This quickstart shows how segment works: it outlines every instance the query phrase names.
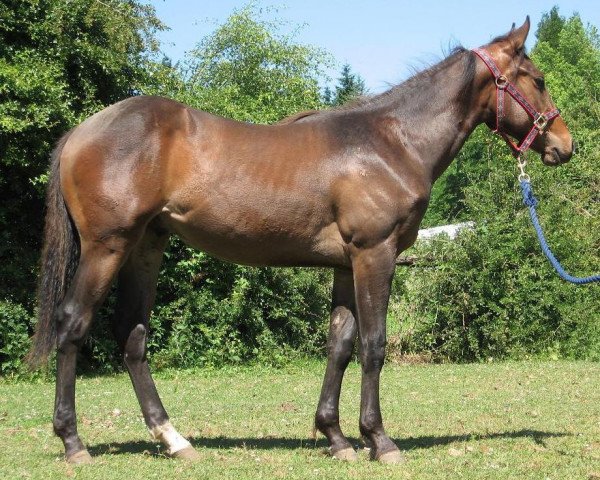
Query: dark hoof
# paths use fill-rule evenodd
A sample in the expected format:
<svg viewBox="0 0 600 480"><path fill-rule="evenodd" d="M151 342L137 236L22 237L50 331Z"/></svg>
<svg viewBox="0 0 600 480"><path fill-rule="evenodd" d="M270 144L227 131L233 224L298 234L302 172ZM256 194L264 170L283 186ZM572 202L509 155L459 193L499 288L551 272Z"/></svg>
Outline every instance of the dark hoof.
<svg viewBox="0 0 600 480"><path fill-rule="evenodd" d="M358 460L358 456L355 450L351 447L347 447L337 451L332 452L331 454L333 458L344 461L353 462Z"/></svg>
<svg viewBox="0 0 600 480"><path fill-rule="evenodd" d="M89 452L85 449L77 452L69 456L67 456L66 461L71 464L77 465L81 465L90 464L94 462Z"/></svg>
<svg viewBox="0 0 600 480"><path fill-rule="evenodd" d="M201 458L200 454L192 446L188 446L170 455L172 458L187 461L199 461Z"/></svg>

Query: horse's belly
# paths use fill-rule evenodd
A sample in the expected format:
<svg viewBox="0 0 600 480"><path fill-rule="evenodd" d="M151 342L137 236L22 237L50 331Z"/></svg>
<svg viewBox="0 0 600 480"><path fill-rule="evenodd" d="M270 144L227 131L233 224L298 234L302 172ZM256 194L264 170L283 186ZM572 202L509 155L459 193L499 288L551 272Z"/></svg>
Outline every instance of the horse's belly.
<svg viewBox="0 0 600 480"><path fill-rule="evenodd" d="M336 224L325 220L314 212L281 212L281 210L266 209L258 213L255 208L245 205L239 209L214 211L210 209L198 209L191 212L179 213L165 209L162 216L164 223L188 245L228 261L241 264L257 266L348 266L349 262L343 241Z"/></svg>

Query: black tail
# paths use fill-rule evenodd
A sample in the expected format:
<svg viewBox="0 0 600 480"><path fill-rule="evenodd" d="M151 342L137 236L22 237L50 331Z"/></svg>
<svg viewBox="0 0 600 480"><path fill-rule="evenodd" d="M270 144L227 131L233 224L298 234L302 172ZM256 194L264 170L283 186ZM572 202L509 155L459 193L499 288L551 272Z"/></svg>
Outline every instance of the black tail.
<svg viewBox="0 0 600 480"><path fill-rule="evenodd" d="M38 319L30 350L25 361L33 368L37 367L46 362L56 345L56 309L62 301L71 282L79 261L79 240L77 232L67 210L60 187L60 156L63 148L71 132L61 138L51 156L51 168L46 197L46 211L44 233L44 242L42 252L39 282L37 294L38 308Z"/></svg>

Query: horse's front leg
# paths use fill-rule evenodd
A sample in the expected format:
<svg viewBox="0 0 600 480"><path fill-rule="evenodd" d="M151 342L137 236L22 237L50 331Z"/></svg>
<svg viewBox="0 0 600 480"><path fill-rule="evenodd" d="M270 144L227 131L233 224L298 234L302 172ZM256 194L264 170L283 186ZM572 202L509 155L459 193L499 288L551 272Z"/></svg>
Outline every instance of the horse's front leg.
<svg viewBox="0 0 600 480"><path fill-rule="evenodd" d="M371 458L386 463L399 463L403 458L398 448L386 434L383 427L379 396L380 373L384 362L386 337L386 318L392 279L395 266L395 249L389 244L381 244L373 248L356 252L352 261L354 276L355 294L360 346L360 355L362 370L360 424L361 435L371 443Z"/></svg>
<svg viewBox="0 0 600 480"><path fill-rule="evenodd" d="M350 360L357 329L354 312L355 308L353 275L351 270L343 270L335 269L334 276L329 334L328 339L328 354L327 365L320 397L315 418L315 427L325 435L330 443L332 456L339 459L352 461L358 458L354 449L341 430L339 422L339 400L344 372Z"/></svg>

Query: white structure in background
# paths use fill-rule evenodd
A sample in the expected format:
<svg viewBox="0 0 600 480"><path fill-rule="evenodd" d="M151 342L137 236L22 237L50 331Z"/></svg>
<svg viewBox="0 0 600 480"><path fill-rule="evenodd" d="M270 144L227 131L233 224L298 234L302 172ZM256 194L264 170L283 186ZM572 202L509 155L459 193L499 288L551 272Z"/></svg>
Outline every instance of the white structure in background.
<svg viewBox="0 0 600 480"><path fill-rule="evenodd" d="M450 239L454 239L461 230L466 229L471 230L475 226L474 222L470 221L469 222L465 222L451 225L447 225L424 229L419 230L417 240L425 240L441 234L446 234Z"/></svg>

